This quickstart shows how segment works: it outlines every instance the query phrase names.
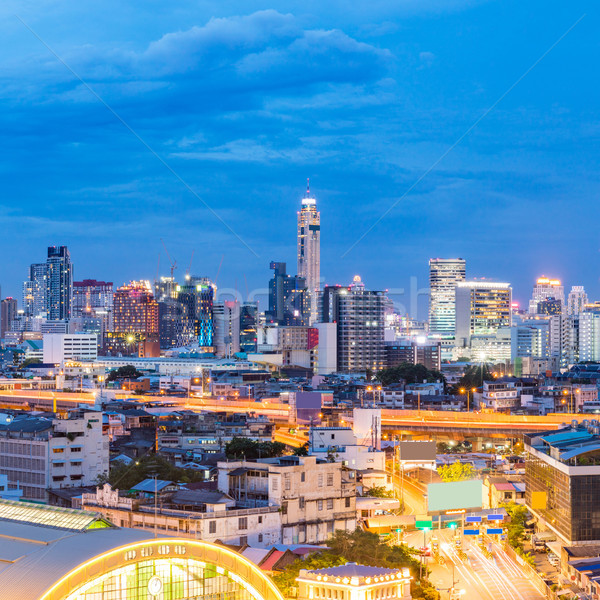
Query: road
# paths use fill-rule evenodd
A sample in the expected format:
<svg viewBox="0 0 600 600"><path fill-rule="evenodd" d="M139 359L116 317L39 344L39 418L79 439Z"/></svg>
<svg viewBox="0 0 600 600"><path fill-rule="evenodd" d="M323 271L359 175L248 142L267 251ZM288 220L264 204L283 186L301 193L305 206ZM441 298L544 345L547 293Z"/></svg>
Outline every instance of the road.
<svg viewBox="0 0 600 600"><path fill-rule="evenodd" d="M455 590L466 590L461 598L465 600L542 600L544 597L533 585L517 564L506 555L499 544L491 544L492 558L486 557L475 541L468 538L463 543L463 549L468 557L466 562L461 559L452 541L454 531L446 529L438 531L424 533L420 531L407 534L404 541L414 547L423 547L424 536L430 546L432 535L439 539L440 554L444 561L443 565L437 563L434 558L427 558L427 565L431 570L430 580L441 593L442 600L447 600L450 596L450 591L453 586Z"/></svg>

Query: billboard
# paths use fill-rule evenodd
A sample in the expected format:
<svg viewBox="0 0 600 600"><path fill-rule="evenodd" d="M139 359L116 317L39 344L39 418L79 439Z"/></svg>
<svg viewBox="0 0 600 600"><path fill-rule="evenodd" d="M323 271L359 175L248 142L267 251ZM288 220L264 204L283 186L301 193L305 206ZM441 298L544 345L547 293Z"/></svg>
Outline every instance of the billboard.
<svg viewBox="0 0 600 600"><path fill-rule="evenodd" d="M436 441L402 441L397 444L399 460L404 461L415 461L419 462L432 461L436 460Z"/></svg>
<svg viewBox="0 0 600 600"><path fill-rule="evenodd" d="M428 512L440 512L457 509L482 508L483 488L481 480L471 480L465 481L441 483L432 483L427 486L427 492Z"/></svg>

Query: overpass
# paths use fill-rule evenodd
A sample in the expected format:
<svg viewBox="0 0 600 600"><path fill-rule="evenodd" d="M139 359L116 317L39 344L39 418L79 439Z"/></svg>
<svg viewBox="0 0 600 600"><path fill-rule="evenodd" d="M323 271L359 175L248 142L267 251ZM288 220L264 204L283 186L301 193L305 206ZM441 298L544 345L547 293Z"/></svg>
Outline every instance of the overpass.
<svg viewBox="0 0 600 600"><path fill-rule="evenodd" d="M498 413L461 412L391 409L381 409L382 431L387 434L456 436L477 437L517 437L525 433L559 428L564 423L569 423L573 420L582 421L590 416L582 414L552 414L544 416L514 415ZM289 405L281 403L275 398L258 401L246 400L220 400L214 397L152 396L139 395L134 397L138 401L162 404L169 408L221 412L252 412L266 416L278 424L294 427L289 410ZM93 407L96 401L96 394L92 392L77 393L39 390L0 390L0 407L36 410L68 410L82 405ZM115 396L119 399L132 398L132 393L117 391ZM351 422L351 415L343 418Z"/></svg>

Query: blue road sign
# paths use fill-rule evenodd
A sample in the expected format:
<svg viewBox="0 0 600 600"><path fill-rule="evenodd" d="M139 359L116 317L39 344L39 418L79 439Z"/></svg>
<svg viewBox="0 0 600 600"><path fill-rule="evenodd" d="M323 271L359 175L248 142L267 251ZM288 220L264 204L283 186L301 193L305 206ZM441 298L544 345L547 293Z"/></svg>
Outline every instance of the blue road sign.
<svg viewBox="0 0 600 600"><path fill-rule="evenodd" d="M465 521L468 523L477 523L482 521L482 517L480 516L466 516Z"/></svg>
<svg viewBox="0 0 600 600"><path fill-rule="evenodd" d="M504 519L504 515L500 514L491 514L487 515L487 520L490 521L500 521Z"/></svg>
<svg viewBox="0 0 600 600"><path fill-rule="evenodd" d="M488 527L487 532L488 535L497 534L499 535L503 533L503 529L501 528L489 528Z"/></svg>
<svg viewBox="0 0 600 600"><path fill-rule="evenodd" d="M479 529L464 529L463 535L479 535L480 532Z"/></svg>

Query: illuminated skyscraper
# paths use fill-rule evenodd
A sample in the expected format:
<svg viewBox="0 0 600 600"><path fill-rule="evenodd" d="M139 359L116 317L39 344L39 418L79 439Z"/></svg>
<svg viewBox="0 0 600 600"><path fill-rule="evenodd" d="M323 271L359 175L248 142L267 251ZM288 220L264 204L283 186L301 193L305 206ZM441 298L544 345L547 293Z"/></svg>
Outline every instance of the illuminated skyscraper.
<svg viewBox="0 0 600 600"><path fill-rule="evenodd" d="M364 284L359 276L355 276L352 284L346 287L338 286L326 286L322 295L320 323L337 323L337 372L359 372L368 370L377 371L385 367L384 320L386 297L384 292L366 290Z"/></svg>
<svg viewBox="0 0 600 600"><path fill-rule="evenodd" d="M466 262L463 258L449 259L434 258L429 260L430 274L430 296L429 319L429 331L434 334L438 334L444 337L452 337L455 333L455 290L457 283L465 280L466 268Z"/></svg>
<svg viewBox="0 0 600 600"><path fill-rule="evenodd" d="M583 312L586 304L588 303L588 299L587 295L583 286L572 286L571 290L568 296L567 305L567 314L572 315L576 315Z"/></svg>
<svg viewBox="0 0 600 600"><path fill-rule="evenodd" d="M24 282L23 289L23 305L25 316L29 318L34 317L45 317L47 310L46 288L47 274L47 267L46 263L30 264L28 280Z"/></svg>
<svg viewBox="0 0 600 600"><path fill-rule="evenodd" d="M496 333L500 328L511 327L511 297L512 291L509 283L502 283L486 281L464 281L457 283L455 297L456 308L455 313L455 333L456 345L460 347L469 347L471 343L471 336L478 335L487 335Z"/></svg>
<svg viewBox="0 0 600 600"><path fill-rule="evenodd" d="M539 303L552 298L560 301L564 311L565 303L564 288L560 280L556 279L550 279L544 276L538 278L533 288L532 297L529 303L529 314L538 314L538 305Z"/></svg>
<svg viewBox="0 0 600 600"><path fill-rule="evenodd" d="M71 306L73 282L73 270L70 258L70 254L66 246L53 247L48 247L47 260L46 299L47 311L47 316L48 320L68 320L71 316Z"/></svg>
<svg viewBox="0 0 600 600"><path fill-rule="evenodd" d="M213 305L216 292L216 285L205 277L194 277L186 276L186 283L181 285L177 285L176 289L178 301L187 306L187 314L193 323L195 335L199 346L205 348L212 348L214 343Z"/></svg>
<svg viewBox="0 0 600 600"><path fill-rule="evenodd" d="M118 288L114 294L114 331L121 333L141 333L154 336L158 336L158 304L154 298L149 282L145 281L133 281L128 284Z"/></svg>
<svg viewBox="0 0 600 600"><path fill-rule="evenodd" d="M315 198L310 195L309 185L307 185L306 195L302 200L302 207L298 214L297 251L298 264L297 269L298 277L304 278L309 295L310 309L310 323L316 322L318 308L318 292L320 288L320 214L317 210Z"/></svg>

